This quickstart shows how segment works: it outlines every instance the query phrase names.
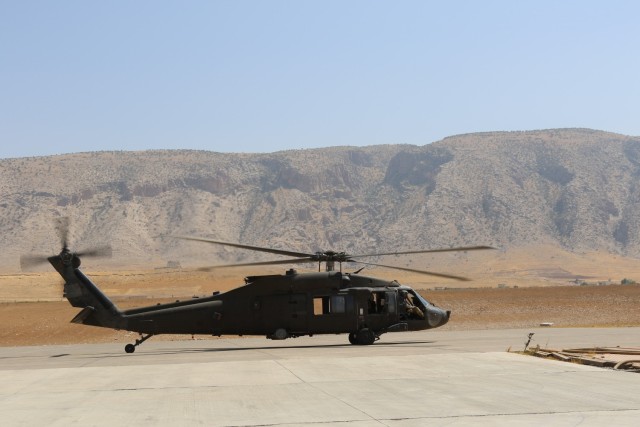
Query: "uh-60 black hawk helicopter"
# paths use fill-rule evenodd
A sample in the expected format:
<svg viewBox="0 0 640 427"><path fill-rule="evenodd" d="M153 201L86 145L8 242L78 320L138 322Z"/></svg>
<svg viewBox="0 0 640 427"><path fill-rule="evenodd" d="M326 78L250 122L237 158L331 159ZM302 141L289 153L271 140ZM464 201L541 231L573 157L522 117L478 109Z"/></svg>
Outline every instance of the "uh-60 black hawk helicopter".
<svg viewBox="0 0 640 427"><path fill-rule="evenodd" d="M306 335L347 333L350 344L371 345L386 332L414 331L440 327L448 322L451 313L430 303L409 286L402 285L394 280L390 281L358 274L362 269L352 273L342 273L342 262L353 262L458 280L469 280L463 277L407 268L364 262L355 259L378 256L493 249L487 246L480 246L356 255L329 251L312 254L232 243L193 237L177 237L184 239L287 256L291 258L286 259L210 267L203 270L225 267L258 266L318 262L319 272L299 273L292 269L283 274L245 277L245 285L226 292L188 300L124 310L120 310L80 269L81 257L103 255L110 251L108 247L82 252L73 252L67 247L67 224L61 227L62 251L57 255L49 257L26 256L20 260L24 268L47 259L65 281L64 295L71 305L82 309L70 322L75 323L136 332L140 334L140 338L124 347L127 353L133 353L136 347L154 335L162 334L251 335L264 335L270 339L278 340ZM325 271L319 271L322 263L326 266ZM335 263L340 264L340 270L335 270Z"/></svg>

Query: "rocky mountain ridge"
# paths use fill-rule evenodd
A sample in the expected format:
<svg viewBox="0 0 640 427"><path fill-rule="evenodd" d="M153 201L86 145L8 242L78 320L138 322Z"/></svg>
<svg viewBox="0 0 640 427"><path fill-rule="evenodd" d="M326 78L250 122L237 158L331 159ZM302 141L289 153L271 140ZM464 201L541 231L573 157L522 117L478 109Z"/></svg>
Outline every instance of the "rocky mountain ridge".
<svg viewBox="0 0 640 427"><path fill-rule="evenodd" d="M72 221L72 243L80 248L109 242L115 250L115 262L161 265L168 260L201 262L205 260L238 261L256 256L180 241L174 235L194 235L250 244L305 251L328 249L357 253L486 244L506 249L528 245L553 245L571 252L597 250L634 257L640 256L638 208L640 204L640 138L584 129L562 129L525 132L496 132L454 136L425 146L393 145L295 150L264 154L232 154L183 150L162 150L138 152L98 152L0 160L0 239L3 249L0 260L4 269L13 269L21 253L53 253L59 248L52 219L68 215Z"/></svg>

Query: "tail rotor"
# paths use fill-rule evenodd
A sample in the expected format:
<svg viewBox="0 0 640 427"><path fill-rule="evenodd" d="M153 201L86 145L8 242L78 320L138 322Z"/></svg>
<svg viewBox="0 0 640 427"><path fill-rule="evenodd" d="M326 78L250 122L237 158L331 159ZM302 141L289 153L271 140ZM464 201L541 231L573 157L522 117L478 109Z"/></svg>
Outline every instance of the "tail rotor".
<svg viewBox="0 0 640 427"><path fill-rule="evenodd" d="M55 229L58 236L61 247L61 251L58 256L66 258L76 258L78 259L88 257L104 257L108 258L112 257L112 248L108 245L99 246L76 252L72 252L69 248L70 221L69 217L59 217L54 220ZM29 271L43 264L46 264L51 256L35 254L25 254L20 257L20 266L23 271Z"/></svg>

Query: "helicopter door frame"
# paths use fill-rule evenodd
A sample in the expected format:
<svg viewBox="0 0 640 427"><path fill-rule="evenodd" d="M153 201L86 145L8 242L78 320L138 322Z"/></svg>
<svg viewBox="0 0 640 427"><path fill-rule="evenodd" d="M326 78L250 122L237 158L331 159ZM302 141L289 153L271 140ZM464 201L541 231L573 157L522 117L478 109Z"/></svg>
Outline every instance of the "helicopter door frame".
<svg viewBox="0 0 640 427"><path fill-rule="evenodd" d="M370 290L367 300L366 313L364 317L364 325L369 328L375 331L380 331L384 330L392 324L397 322L398 314L398 300L396 291L386 289Z"/></svg>
<svg viewBox="0 0 640 427"><path fill-rule="evenodd" d="M289 330L290 333L299 334L303 333L308 330L309 326L308 317L308 310L307 306L308 296L306 293L294 293L289 295L289 309L287 310L290 317Z"/></svg>
<svg viewBox="0 0 640 427"><path fill-rule="evenodd" d="M255 333L273 334L277 329L284 329L290 334L296 335L305 333L309 329L308 314L308 302L309 296L305 293L285 293L287 294L260 295L253 298L251 308L254 325Z"/></svg>
<svg viewBox="0 0 640 427"><path fill-rule="evenodd" d="M341 333L353 331L358 325L358 306L356 296L350 292L340 292L338 293L326 293L309 295L310 299L311 310L308 317L309 321L308 325L311 333Z"/></svg>
<svg viewBox="0 0 640 427"><path fill-rule="evenodd" d="M397 292L395 291L386 291L386 298L387 304L386 302L387 312L390 317L397 317L398 311L398 303Z"/></svg>

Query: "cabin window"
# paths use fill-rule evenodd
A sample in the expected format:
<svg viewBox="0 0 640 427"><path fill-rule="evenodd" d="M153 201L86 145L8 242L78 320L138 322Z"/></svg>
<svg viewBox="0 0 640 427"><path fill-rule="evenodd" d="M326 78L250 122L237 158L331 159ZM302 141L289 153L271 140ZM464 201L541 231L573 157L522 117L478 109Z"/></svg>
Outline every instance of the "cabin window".
<svg viewBox="0 0 640 427"><path fill-rule="evenodd" d="M348 308L353 309L353 300L351 296L339 295L334 295L332 296L328 296L316 297L313 299L314 315L338 314L342 314L346 313Z"/></svg>
<svg viewBox="0 0 640 427"><path fill-rule="evenodd" d="M330 308L332 313L345 313L345 308L346 306L345 301L345 297L341 295L331 296L331 306Z"/></svg>
<svg viewBox="0 0 640 427"><path fill-rule="evenodd" d="M372 292L369 297L368 306L368 314L381 314L386 312L386 308L387 302L385 298L385 292Z"/></svg>
<svg viewBox="0 0 640 427"><path fill-rule="evenodd" d="M313 299L314 303L314 315L319 315L328 314L329 312L329 297L317 297Z"/></svg>

